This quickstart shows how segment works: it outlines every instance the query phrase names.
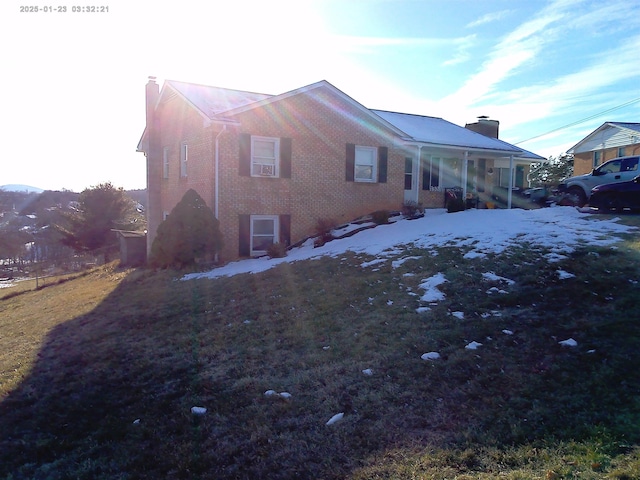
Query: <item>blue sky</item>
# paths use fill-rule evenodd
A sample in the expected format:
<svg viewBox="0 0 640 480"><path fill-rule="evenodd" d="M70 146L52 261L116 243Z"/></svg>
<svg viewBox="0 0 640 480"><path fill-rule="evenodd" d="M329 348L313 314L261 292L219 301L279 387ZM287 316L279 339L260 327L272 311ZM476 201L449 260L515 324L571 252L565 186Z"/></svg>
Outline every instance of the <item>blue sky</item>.
<svg viewBox="0 0 640 480"><path fill-rule="evenodd" d="M20 12L21 1L7 0L0 7L0 49L4 159L0 173L0 185L18 183L49 189L80 190L107 181L125 188L145 188L145 158L134 150L144 127L144 87L148 76L272 94L282 93L325 79L366 107L441 117L463 126L483 114L500 121L500 138L543 156L558 156L606 121L640 122L640 0L481 0L260 0L153 2L146 0L104 0L90 4L109 7L108 13L72 12L72 2L28 2L41 8L39 13ZM67 12L43 12L43 6L67 6Z"/></svg>

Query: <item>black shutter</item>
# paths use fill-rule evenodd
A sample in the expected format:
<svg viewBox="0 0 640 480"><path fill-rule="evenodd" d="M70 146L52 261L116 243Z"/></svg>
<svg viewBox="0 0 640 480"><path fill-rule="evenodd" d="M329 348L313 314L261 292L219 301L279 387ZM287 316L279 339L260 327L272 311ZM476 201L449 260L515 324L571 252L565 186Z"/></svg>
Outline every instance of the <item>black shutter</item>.
<svg viewBox="0 0 640 480"><path fill-rule="evenodd" d="M345 177L346 181L354 181L355 157L355 144L347 143L346 146L346 158Z"/></svg>
<svg viewBox="0 0 640 480"><path fill-rule="evenodd" d="M387 183L388 157L388 147L382 146L378 148L378 183Z"/></svg>
<svg viewBox="0 0 640 480"><path fill-rule="evenodd" d="M251 134L242 133L239 137L239 175L244 176L251 176Z"/></svg>
<svg viewBox="0 0 640 480"><path fill-rule="evenodd" d="M280 138L280 169L279 176L282 178L291 178L291 171L292 149L292 138Z"/></svg>
<svg viewBox="0 0 640 480"><path fill-rule="evenodd" d="M280 215L279 218L280 233L279 241L288 247L291 243L291 215Z"/></svg>
<svg viewBox="0 0 640 480"><path fill-rule="evenodd" d="M250 215L239 215L239 256L243 257L250 256Z"/></svg>

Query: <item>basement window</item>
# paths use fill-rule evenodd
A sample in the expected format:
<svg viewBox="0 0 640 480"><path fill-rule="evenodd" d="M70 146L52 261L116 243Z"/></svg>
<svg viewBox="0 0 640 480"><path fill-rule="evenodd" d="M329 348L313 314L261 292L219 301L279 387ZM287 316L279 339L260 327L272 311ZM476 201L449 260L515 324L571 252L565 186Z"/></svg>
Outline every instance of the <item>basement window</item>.
<svg viewBox="0 0 640 480"><path fill-rule="evenodd" d="M251 218L251 232L250 232L251 244L250 248L252 256L258 256L266 254L268 248L274 243L278 243L279 221L279 217L276 215L252 215Z"/></svg>

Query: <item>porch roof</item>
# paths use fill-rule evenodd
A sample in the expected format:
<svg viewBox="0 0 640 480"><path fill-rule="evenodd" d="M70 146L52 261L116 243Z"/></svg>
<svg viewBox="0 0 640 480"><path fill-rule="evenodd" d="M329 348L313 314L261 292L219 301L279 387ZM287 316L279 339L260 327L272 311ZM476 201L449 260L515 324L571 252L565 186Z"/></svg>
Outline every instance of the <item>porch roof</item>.
<svg viewBox="0 0 640 480"><path fill-rule="evenodd" d="M467 150L480 151L494 157L508 157L512 155L517 159L533 161L541 161L546 159L533 153L510 144L501 140L485 136L454 124L441 118L378 110L371 111L407 134L405 140L443 148L452 147Z"/></svg>

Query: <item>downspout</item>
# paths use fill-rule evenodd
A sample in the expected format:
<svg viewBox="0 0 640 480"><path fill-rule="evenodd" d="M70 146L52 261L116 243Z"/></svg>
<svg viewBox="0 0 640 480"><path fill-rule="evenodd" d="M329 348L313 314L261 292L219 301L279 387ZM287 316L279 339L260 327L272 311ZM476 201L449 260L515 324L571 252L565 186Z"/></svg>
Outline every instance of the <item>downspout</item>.
<svg viewBox="0 0 640 480"><path fill-rule="evenodd" d="M510 171L509 182L509 186L507 200L508 198L507 204L507 208L510 209L512 208L512 194L514 178L514 156L510 154L509 173Z"/></svg>
<svg viewBox="0 0 640 480"><path fill-rule="evenodd" d="M223 124L223 129L216 135L214 143L215 143L214 164L214 174L215 178L214 183L215 196L214 201L214 213L215 217L219 220L219 139L222 134L226 131L226 124Z"/></svg>
<svg viewBox="0 0 640 480"><path fill-rule="evenodd" d="M219 221L219 139L222 133L226 131L226 124L223 124L223 128L217 135L214 142L215 146L214 159L214 176L215 174L214 185L215 192L214 201L215 202L214 209L214 214L215 218ZM218 263L219 261L219 254L220 253L216 252L215 257L215 262Z"/></svg>

